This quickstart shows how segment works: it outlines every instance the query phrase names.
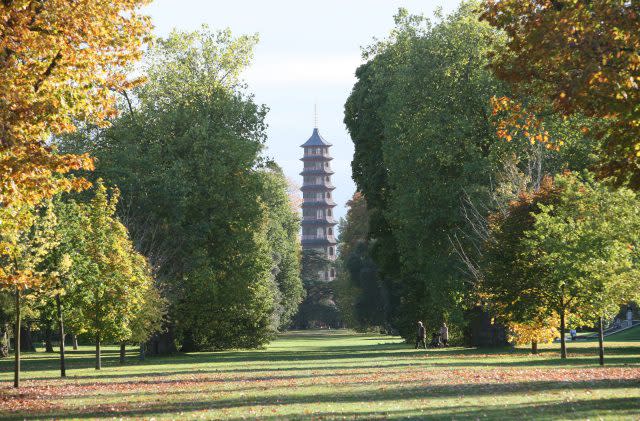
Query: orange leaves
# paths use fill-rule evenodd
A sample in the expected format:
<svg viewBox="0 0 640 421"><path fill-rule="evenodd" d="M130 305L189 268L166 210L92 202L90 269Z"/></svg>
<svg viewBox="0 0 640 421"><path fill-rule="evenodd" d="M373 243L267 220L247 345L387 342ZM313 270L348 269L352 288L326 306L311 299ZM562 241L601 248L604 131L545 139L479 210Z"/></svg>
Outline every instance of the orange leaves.
<svg viewBox="0 0 640 421"><path fill-rule="evenodd" d="M113 91L130 88L139 81L126 81L125 66L139 58L150 27L147 17L139 15L139 10L148 0L115 0L106 2L53 0L42 2L24 1L0 2L0 142L0 202L7 205L19 200L32 205L56 192L82 187L82 183L65 181L57 175L82 168L92 170L93 164L85 157L61 157L43 143L49 136L75 130L74 119L78 118L97 124L104 124L106 119L114 115Z"/></svg>
<svg viewBox="0 0 640 421"><path fill-rule="evenodd" d="M23 290L27 288L32 288L40 284L41 280L33 271L29 270L24 270L11 273L13 274L8 275L0 271L0 285L4 288L10 289L17 288L20 290Z"/></svg>
<svg viewBox="0 0 640 421"><path fill-rule="evenodd" d="M596 119L598 128L592 135L605 143L601 172L603 176L612 177L620 184L626 183L636 188L640 187L640 156L633 151L633 147L640 135L640 116L637 105L640 101L640 90L637 82L640 75L640 23L635 2L607 1L586 1L558 2L546 0L512 0L494 1L484 0L482 18L496 28L505 31L509 38L506 49L495 53L491 66L499 78L509 82L517 98L535 98L540 101L535 112L550 109L565 116L576 114Z"/></svg>
<svg viewBox="0 0 640 421"><path fill-rule="evenodd" d="M556 150L563 144L562 140L556 144L551 143L549 133L545 130L541 121L532 113L528 111L519 103L507 97L494 97L491 99L492 115L497 118L496 124L496 133L499 138L509 142L519 137L524 139L533 145L537 143L544 144L547 149L552 149Z"/></svg>

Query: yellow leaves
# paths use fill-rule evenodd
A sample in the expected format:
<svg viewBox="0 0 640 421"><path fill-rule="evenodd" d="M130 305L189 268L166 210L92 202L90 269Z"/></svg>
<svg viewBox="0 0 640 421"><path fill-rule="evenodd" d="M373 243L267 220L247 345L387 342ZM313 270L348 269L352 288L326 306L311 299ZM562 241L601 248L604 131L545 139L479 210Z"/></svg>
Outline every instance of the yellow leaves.
<svg viewBox="0 0 640 421"><path fill-rule="evenodd" d="M93 168L87 157L68 156L66 160L42 144L51 135L75 130L74 118L81 118L96 124L102 124L115 113L112 90L129 89L141 80L128 81L124 78L125 66L140 57L142 42L148 35L150 26L147 18L139 14L139 10L148 0L115 0L107 2L69 2L65 0L50 0L46 2L21 1L0 4L0 31L3 35L0 41L0 105L0 123L3 146L0 150L0 202L7 204L18 201L33 204L60 191L82 187L79 182L67 183L56 176L72 170Z"/></svg>
<svg viewBox="0 0 640 421"><path fill-rule="evenodd" d="M558 322L557 317L549 317L544 320L527 323L509 323L509 340L519 345L528 344L532 342L543 343L551 343L558 335Z"/></svg>

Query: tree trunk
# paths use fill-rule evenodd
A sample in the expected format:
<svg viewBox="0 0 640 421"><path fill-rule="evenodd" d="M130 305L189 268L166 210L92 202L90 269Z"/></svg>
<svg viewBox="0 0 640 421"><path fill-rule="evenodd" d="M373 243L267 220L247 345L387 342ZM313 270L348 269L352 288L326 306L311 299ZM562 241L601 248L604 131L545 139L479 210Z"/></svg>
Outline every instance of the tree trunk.
<svg viewBox="0 0 640 421"><path fill-rule="evenodd" d="M53 347L52 340L52 328L49 322L47 322L47 325L44 330L45 330L45 352L48 353L53 353L55 352Z"/></svg>
<svg viewBox="0 0 640 421"><path fill-rule="evenodd" d="M602 367L604 364L604 324L603 317L599 317L599 330L598 334L599 342L599 363Z"/></svg>
<svg viewBox="0 0 640 421"><path fill-rule="evenodd" d="M33 343L31 328L31 324L28 320L24 325L21 325L20 334L20 350L23 352L35 352L35 347Z"/></svg>
<svg viewBox="0 0 640 421"><path fill-rule="evenodd" d="M567 357L566 347L565 332L566 328L565 321L565 315L564 308L560 313L560 329L561 351L561 359L566 359Z"/></svg>
<svg viewBox="0 0 640 421"><path fill-rule="evenodd" d="M15 357L14 368L14 387L19 389L20 383L20 353L21 343L20 339L21 331L20 296L20 290L16 285L15 292L15 327L14 350Z"/></svg>
<svg viewBox="0 0 640 421"><path fill-rule="evenodd" d="M120 344L120 348L119 363L120 365L124 365L125 364L126 352L126 344L123 340Z"/></svg>
<svg viewBox="0 0 640 421"><path fill-rule="evenodd" d="M7 324L3 324L2 339L2 343L0 346L0 357L4 358L9 356L9 351L10 347L8 327Z"/></svg>
<svg viewBox="0 0 640 421"><path fill-rule="evenodd" d="M145 359L146 350L145 349L145 343L143 342L141 342L139 346L139 359L140 361L144 361Z"/></svg>
<svg viewBox="0 0 640 421"><path fill-rule="evenodd" d="M60 294L56 294L56 300L58 323L59 328L60 344L60 369L61 377L66 377L65 352L65 336L63 318L61 306L61 301Z"/></svg>
<svg viewBox="0 0 640 421"><path fill-rule="evenodd" d="M100 371L101 367L101 346L99 333L97 336L96 334L95 353L95 369Z"/></svg>
<svg viewBox="0 0 640 421"><path fill-rule="evenodd" d="M75 351L79 350L78 349L78 339L76 334L72 334L72 349Z"/></svg>
<svg viewBox="0 0 640 421"><path fill-rule="evenodd" d="M538 342L534 340L532 340L531 343L531 350L532 354L538 354Z"/></svg>

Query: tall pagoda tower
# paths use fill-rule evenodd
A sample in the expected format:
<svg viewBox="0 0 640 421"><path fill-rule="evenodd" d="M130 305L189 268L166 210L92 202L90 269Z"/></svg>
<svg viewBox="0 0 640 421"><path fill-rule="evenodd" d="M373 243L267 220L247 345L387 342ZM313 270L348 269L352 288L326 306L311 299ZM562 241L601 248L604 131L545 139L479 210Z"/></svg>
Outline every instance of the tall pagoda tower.
<svg viewBox="0 0 640 421"><path fill-rule="evenodd" d="M332 184L331 177L334 173L331 168L330 162L333 158L329 155L329 150L332 145L323 138L316 127L311 136L301 147L304 148L303 163L303 171L299 174L304 177L301 189L303 196L302 209L303 213L302 224L302 249L315 249L323 253L331 261L336 260L336 248L337 242L335 237L334 228L337 223L333 215L333 209L336 205L332 198L332 193L335 188ZM328 281L335 279L335 269L328 266L322 276Z"/></svg>

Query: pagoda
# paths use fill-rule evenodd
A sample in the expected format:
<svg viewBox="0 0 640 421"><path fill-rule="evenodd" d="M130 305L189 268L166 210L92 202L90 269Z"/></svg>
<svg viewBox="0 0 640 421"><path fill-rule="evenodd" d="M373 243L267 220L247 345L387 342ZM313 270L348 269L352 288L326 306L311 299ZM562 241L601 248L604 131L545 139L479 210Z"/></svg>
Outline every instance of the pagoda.
<svg viewBox="0 0 640 421"><path fill-rule="evenodd" d="M302 236L301 241L303 249L314 249L323 253L331 261L336 260L336 248L335 227L337 223L333 215L333 209L336 205L332 197L332 193L335 188L332 184L331 177L334 173L331 168L330 163L333 158L329 155L329 150L332 145L323 138L316 126L311 136L301 147L304 148L303 163L303 171L299 174L304 177L301 189L303 194L302 213ZM330 265L322 275L326 281L335 279L335 269Z"/></svg>

